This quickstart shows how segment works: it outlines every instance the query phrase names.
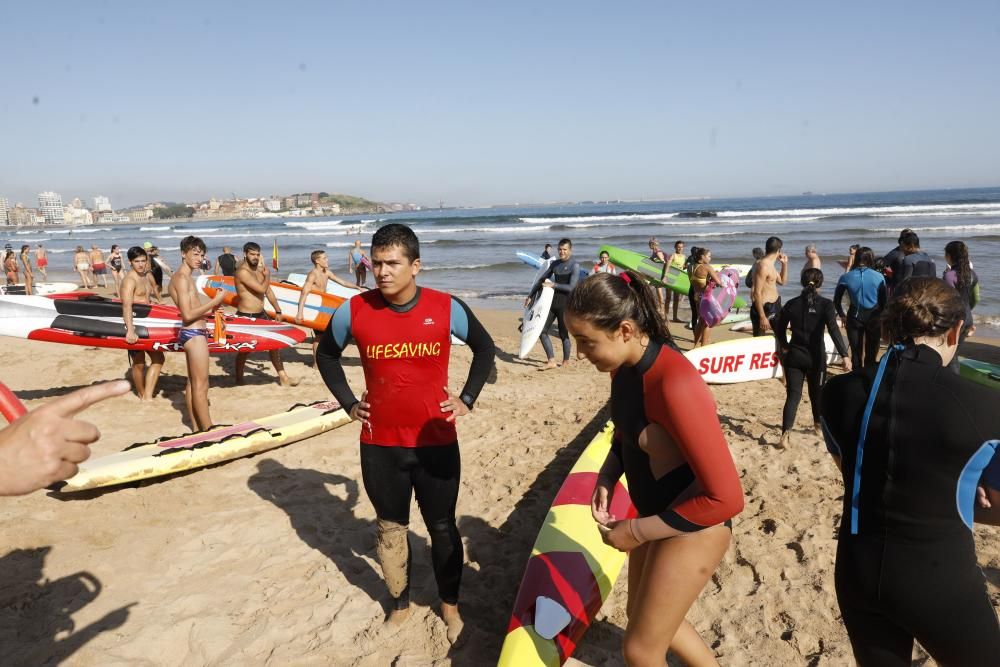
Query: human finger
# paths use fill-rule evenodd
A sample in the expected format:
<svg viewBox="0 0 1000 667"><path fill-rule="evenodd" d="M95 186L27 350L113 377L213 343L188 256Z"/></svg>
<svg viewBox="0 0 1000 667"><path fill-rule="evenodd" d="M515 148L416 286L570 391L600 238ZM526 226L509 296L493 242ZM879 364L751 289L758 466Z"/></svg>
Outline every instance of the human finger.
<svg viewBox="0 0 1000 667"><path fill-rule="evenodd" d="M63 461L76 464L87 460L90 456L90 447L78 441L67 441L62 444L59 452L59 456Z"/></svg>
<svg viewBox="0 0 1000 667"><path fill-rule="evenodd" d="M130 389L129 383L123 380L101 383L89 386L56 399L39 409L65 417L70 417L100 401L127 393Z"/></svg>
<svg viewBox="0 0 1000 667"><path fill-rule="evenodd" d="M76 475L79 469L77 465L74 463L66 461L62 461L48 477L48 483L52 483L68 479Z"/></svg>

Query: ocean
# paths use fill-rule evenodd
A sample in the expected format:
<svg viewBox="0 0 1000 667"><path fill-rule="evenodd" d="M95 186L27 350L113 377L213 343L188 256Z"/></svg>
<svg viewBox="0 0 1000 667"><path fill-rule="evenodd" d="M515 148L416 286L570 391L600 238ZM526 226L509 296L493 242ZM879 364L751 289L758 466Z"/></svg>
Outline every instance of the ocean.
<svg viewBox="0 0 1000 667"><path fill-rule="evenodd" d="M798 277L807 243L817 244L826 279L822 292L830 297L842 270L835 260L846 258L850 244L870 245L879 257L893 248L901 228L917 231L923 249L937 262L939 275L946 268L942 252L947 241L965 240L981 284L982 299L974 316L984 335L1000 335L1000 296L994 286L1000 283L1000 188L843 194L805 194L797 196L703 199L644 202L591 202L568 205L435 210L327 218L293 218L198 221L101 227L0 229L0 237L15 246L43 242L50 253L50 279L71 278L71 257L75 246L96 244L105 251L115 242L124 248L149 241L161 248L161 254L175 269L179 262L178 241L191 233L204 239L213 260L224 244L232 246L236 255L245 241L257 241L269 261L273 239L278 240L280 263L278 277L310 269L309 252L319 248L327 249L333 271L347 280L347 250L359 238L366 248L375 229L393 221L410 225L420 237L423 269L419 283L448 291L478 306L518 310L535 271L516 259L517 250L540 254L545 243L556 244L563 236L573 241L574 256L585 266L595 262L598 248L605 243L646 253L649 237L656 237L669 254L675 240L711 249L714 263L751 263L753 247L763 247L767 236L781 236L790 259L789 284L782 289L784 299L799 293Z"/></svg>

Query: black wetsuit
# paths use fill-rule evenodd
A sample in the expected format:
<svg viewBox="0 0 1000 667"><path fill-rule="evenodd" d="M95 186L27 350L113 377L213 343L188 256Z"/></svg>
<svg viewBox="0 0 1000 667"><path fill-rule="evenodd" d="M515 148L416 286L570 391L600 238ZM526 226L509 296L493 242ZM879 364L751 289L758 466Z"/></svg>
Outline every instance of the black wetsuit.
<svg viewBox="0 0 1000 667"><path fill-rule="evenodd" d="M841 276L835 290L833 300L837 313L844 321L852 356L852 362L855 368L876 363L881 337L881 321L880 317L886 303L888 293L885 278L876 270L866 267L855 267ZM849 312L845 312L842 303L844 293L849 295L851 303Z"/></svg>
<svg viewBox="0 0 1000 667"><path fill-rule="evenodd" d="M774 333L779 346L786 383L786 398L783 411L782 432L792 429L802 394L803 382L807 382L814 423L820 423L820 391L825 381L827 362L824 332L828 331L839 354L846 357L848 351L836 321L833 303L819 294L810 306L805 296L794 297L783 307L774 321ZM792 331L791 341L787 339L786 329L790 323Z"/></svg>
<svg viewBox="0 0 1000 667"><path fill-rule="evenodd" d="M580 277L580 272L577 262L572 259L565 261L557 259L552 262L546 272L539 277L529 294L529 298L533 298L542 287L542 283L547 279L551 279L555 284L553 301L540 336L540 341L548 359L554 359L555 357L551 342L547 333L553 322L557 322L559 334L563 349L563 361L569 360L571 347L569 334L564 321L564 311L568 296L577 283Z"/></svg>
<svg viewBox="0 0 1000 667"><path fill-rule="evenodd" d="M895 287L900 282L902 275L902 264L905 254L898 246L883 257L881 261L883 267L887 288L890 294Z"/></svg>
<svg viewBox="0 0 1000 667"><path fill-rule="evenodd" d="M151 255L149 255L150 272L152 273L154 281L158 288L162 293L163 277L163 270L158 261Z"/></svg>
<svg viewBox="0 0 1000 667"><path fill-rule="evenodd" d="M229 253L224 253L217 258L220 269L224 276L234 276L236 271L237 263L235 256Z"/></svg>
<svg viewBox="0 0 1000 667"><path fill-rule="evenodd" d="M897 278L895 283L897 287L910 278L915 277L937 277L936 266L932 258L922 251L918 251L905 256L901 263L901 276Z"/></svg>
<svg viewBox="0 0 1000 667"><path fill-rule="evenodd" d="M879 365L830 379L822 395L822 423L829 451L840 458L845 489L835 572L838 601L858 664L910 666L913 640L917 640L940 665L996 665L1000 659L1000 629L976 556L972 530L977 482L1000 489L1000 457L993 456L1000 443L1000 419L995 392L948 372L936 351L924 345L889 349Z"/></svg>

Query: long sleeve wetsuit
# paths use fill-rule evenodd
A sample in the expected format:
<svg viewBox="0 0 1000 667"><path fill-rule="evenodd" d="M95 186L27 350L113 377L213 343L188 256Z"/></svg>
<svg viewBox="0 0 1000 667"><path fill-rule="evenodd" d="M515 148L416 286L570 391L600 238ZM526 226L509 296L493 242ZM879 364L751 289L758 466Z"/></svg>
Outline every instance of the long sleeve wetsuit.
<svg viewBox="0 0 1000 667"><path fill-rule="evenodd" d="M432 289L418 288L415 297L405 305L389 304L376 289L359 294L338 308L317 349L318 370L332 393L348 412L358 401L346 380L341 361L343 349L353 340L357 342L365 375L370 417L361 431L361 463L364 486L379 519L379 557L397 608L405 608L409 601L409 551L406 538L411 498L414 494L431 538L433 567L442 602L457 603L464 554L454 515L460 483L460 458L455 427L439 409L447 383L451 334L468 343L473 355L469 376L461 392L461 400L471 407L485 384L493 364L495 343L463 301Z"/></svg>
<svg viewBox="0 0 1000 667"><path fill-rule="evenodd" d="M820 423L820 396L826 376L827 356L824 333L828 331L840 356L846 357L848 351L836 321L833 302L819 295L811 306L804 296L793 298L782 308L775 320L774 331L786 380L786 396L782 420L782 431L786 432L792 428L802 395L803 381L807 382L814 423ZM790 323L792 331L791 342L787 338L787 328Z"/></svg>
<svg viewBox="0 0 1000 667"><path fill-rule="evenodd" d="M641 517L657 516L666 524L680 531L691 532L726 522L743 509L743 494L738 474L720 425L714 398L698 372L674 347L652 339L637 365L620 367L612 376L611 409L616 430L610 457L626 475L631 497ZM651 422L659 425L667 432L680 454L678 465L658 478L654 477L648 455L638 444L641 433Z"/></svg>
<svg viewBox="0 0 1000 667"><path fill-rule="evenodd" d="M563 349L563 362L570 358L571 344L569 334L564 321L565 306L570 293L580 279L580 270L576 261L572 259L565 261L557 259L551 263L547 271L537 278L529 294L529 298L534 298L546 279L550 279L554 284L554 295L551 307L540 336L540 341L547 356L550 360L555 358L551 342L547 333L554 321L558 323L558 329Z"/></svg>
<svg viewBox="0 0 1000 667"><path fill-rule="evenodd" d="M995 665L1000 654L1000 629L976 556L972 530L977 483L1000 489L1000 458L994 455L1000 443L1000 421L995 392L943 369L940 355L928 346L889 349L879 365L830 379L822 395L822 422L828 449L840 462L845 489L835 572L838 602L859 665L910 665L913 640L917 639L940 665Z"/></svg>
<svg viewBox="0 0 1000 667"><path fill-rule="evenodd" d="M856 369L865 365L872 365L876 362L881 336L880 315L886 303L888 293L885 278L876 270L866 267L856 267L841 276L835 290L833 299L837 313L844 321L851 350L852 363ZM842 302L845 293L849 295L851 302L850 313L845 313Z"/></svg>

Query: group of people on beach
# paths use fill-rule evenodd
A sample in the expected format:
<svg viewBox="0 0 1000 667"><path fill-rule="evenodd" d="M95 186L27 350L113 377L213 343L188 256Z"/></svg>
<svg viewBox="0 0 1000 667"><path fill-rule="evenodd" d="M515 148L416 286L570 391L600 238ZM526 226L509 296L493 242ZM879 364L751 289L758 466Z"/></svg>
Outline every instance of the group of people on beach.
<svg viewBox="0 0 1000 667"><path fill-rule="evenodd" d="M973 274L954 264L953 284L933 276L935 270L901 234L902 259L884 293L868 273L843 280L856 320L889 344L884 355L853 364L841 339L838 349L851 372L832 378L814 398L814 414L845 486L834 584L855 657L860 665L909 665L915 639L941 664L994 665L1000 652L1000 628L976 560L972 522L1000 524L1000 418L992 392L949 371L968 321ZM538 281L553 284L563 363L569 361L569 337L575 338L579 356L611 376L610 408L615 427L614 442L597 478L590 507L604 542L629 554L627 622L622 650L628 665L664 664L668 649L687 665L716 665L714 654L684 617L722 560L732 539L732 519L743 510L744 494L711 391L679 350L667 326L663 302L638 272L604 270L581 280L569 238L558 242L558 258ZM416 284L421 265L418 237L405 225L387 224L371 237L371 260L377 289L362 292L339 308L318 343L317 364L323 381L360 429L362 478L377 517L376 551L392 601L387 623L405 624L410 609L408 523L414 493L431 538L431 554L448 640L457 641L463 625L458 605L464 549L455 520L461 469L455 421L472 410L493 366L495 344L467 305L457 298ZM17 476L0 464L0 491L19 494L71 475L99 435L94 427L72 417L85 406L128 389L120 382L86 388L38 408L0 433L0 458L19 467ZM817 329L837 329L831 303L818 293L824 277L816 265L802 271L803 294L782 307L776 286L786 283L788 261L779 238L770 238L751 275L755 335L774 330L791 385L792 367L807 377L827 361L814 356ZM220 305L221 295L203 304L190 277L206 253L202 240L189 236L181 242L182 261L169 290L185 321L183 333L191 378L207 377L204 317ZM260 271L259 247L248 243L242 265L244 288L257 301L239 306L256 317L266 295L267 271ZM468 343L474 357L462 389L451 389L447 379L452 335ZM349 343L356 343L366 379L359 398L346 380L341 358ZM627 520L610 514L614 490L623 473L639 517ZM193 399L196 428L211 426L205 389ZM872 271L867 248L853 252L848 273ZM873 315L867 300L851 289L874 289L884 296ZM968 256L952 245L948 262ZM547 362L554 363L551 343L546 348Z"/></svg>

